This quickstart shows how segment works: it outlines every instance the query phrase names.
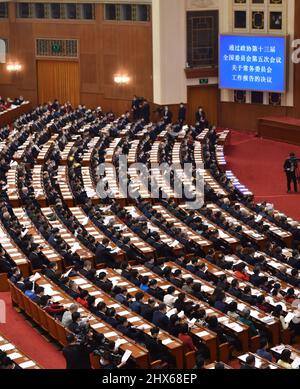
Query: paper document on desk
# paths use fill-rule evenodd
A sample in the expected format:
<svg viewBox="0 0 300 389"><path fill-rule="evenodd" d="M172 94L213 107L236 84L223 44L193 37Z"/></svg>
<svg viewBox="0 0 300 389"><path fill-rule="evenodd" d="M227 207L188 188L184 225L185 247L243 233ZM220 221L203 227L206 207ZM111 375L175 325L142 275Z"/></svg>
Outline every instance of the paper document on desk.
<svg viewBox="0 0 300 389"><path fill-rule="evenodd" d="M70 248L72 254L74 254L80 247L79 243L77 242L76 242L71 246L71 250Z"/></svg>
<svg viewBox="0 0 300 389"><path fill-rule="evenodd" d="M22 368L23 369L24 369L35 366L36 364L32 361L27 361L25 362L24 362L18 365Z"/></svg>
<svg viewBox="0 0 300 389"><path fill-rule="evenodd" d="M8 351L14 349L15 347L13 344L9 343L6 344L0 346L0 348L1 351Z"/></svg>
<svg viewBox="0 0 300 389"><path fill-rule="evenodd" d="M292 365L293 369L299 369L300 363L300 357L298 357L293 361Z"/></svg>
<svg viewBox="0 0 300 389"><path fill-rule="evenodd" d="M82 221L82 225L84 226L87 225L89 221L89 217L88 216Z"/></svg>
<svg viewBox="0 0 300 389"><path fill-rule="evenodd" d="M33 282L34 282L41 278L41 276L38 272L36 273L30 277L30 281Z"/></svg>
<svg viewBox="0 0 300 389"><path fill-rule="evenodd" d="M177 313L177 309L176 308L172 308L174 309L170 309L166 314L168 318L169 316L169 318L173 315Z"/></svg>
<svg viewBox="0 0 300 389"><path fill-rule="evenodd" d="M218 230L219 234L219 238L223 239L227 239L228 237L228 235L221 230Z"/></svg>
<svg viewBox="0 0 300 389"><path fill-rule="evenodd" d="M122 363L126 363L130 356L131 356L132 352L133 351L127 350L126 350L122 357L121 361Z"/></svg>
<svg viewBox="0 0 300 389"><path fill-rule="evenodd" d="M11 360L14 360L22 357L23 356L19 353L16 352L12 353L8 355Z"/></svg>
<svg viewBox="0 0 300 389"><path fill-rule="evenodd" d="M37 190L37 191L35 195L36 199L40 198L43 193L41 190Z"/></svg>
<svg viewBox="0 0 300 389"><path fill-rule="evenodd" d="M289 312L284 319L285 322L289 324L291 321L295 316L296 315L292 312Z"/></svg>
<svg viewBox="0 0 300 389"><path fill-rule="evenodd" d="M117 339L115 342L115 350L116 350L121 346L119 345L125 344L128 342L124 339Z"/></svg>
<svg viewBox="0 0 300 389"><path fill-rule="evenodd" d="M71 269L69 269L65 274L64 272L63 277L68 277L71 272L73 269L72 267Z"/></svg>
<svg viewBox="0 0 300 389"><path fill-rule="evenodd" d="M173 340L169 338L165 339L162 341L163 346L164 345L167 345L173 342Z"/></svg>
<svg viewBox="0 0 300 389"><path fill-rule="evenodd" d="M174 247L176 247L179 243L179 241L178 240L174 240L174 242L169 246Z"/></svg>

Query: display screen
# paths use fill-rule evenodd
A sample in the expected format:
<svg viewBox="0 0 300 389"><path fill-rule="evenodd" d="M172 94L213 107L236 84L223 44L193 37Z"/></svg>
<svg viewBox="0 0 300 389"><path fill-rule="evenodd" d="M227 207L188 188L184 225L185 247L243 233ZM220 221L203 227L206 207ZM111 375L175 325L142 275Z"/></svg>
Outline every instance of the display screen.
<svg viewBox="0 0 300 389"><path fill-rule="evenodd" d="M284 93L286 89L286 37L257 36L237 35L220 35L219 83L220 89L227 89L262 91Z"/></svg>

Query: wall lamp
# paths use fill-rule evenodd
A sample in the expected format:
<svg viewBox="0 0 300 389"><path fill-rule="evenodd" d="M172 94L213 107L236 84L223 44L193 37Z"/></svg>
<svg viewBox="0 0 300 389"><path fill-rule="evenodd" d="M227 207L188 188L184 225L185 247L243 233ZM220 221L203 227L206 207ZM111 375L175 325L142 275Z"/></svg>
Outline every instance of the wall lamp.
<svg viewBox="0 0 300 389"><path fill-rule="evenodd" d="M22 68L22 66L18 63L10 63L9 65L8 63L6 67L7 71L12 72L17 72L21 70Z"/></svg>
<svg viewBox="0 0 300 389"><path fill-rule="evenodd" d="M114 82L118 84L128 84L130 80L131 79L127 76L116 75L118 76L114 76Z"/></svg>

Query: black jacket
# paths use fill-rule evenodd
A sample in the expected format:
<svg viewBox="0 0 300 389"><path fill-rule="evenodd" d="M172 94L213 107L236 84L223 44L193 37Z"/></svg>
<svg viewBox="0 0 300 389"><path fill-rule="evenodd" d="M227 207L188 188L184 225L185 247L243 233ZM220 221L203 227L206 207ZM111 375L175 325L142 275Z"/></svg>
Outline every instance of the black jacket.
<svg viewBox="0 0 300 389"><path fill-rule="evenodd" d="M87 346L76 344L71 344L63 348L63 354L65 358L66 362L66 369L91 369L90 357L89 356L91 351Z"/></svg>

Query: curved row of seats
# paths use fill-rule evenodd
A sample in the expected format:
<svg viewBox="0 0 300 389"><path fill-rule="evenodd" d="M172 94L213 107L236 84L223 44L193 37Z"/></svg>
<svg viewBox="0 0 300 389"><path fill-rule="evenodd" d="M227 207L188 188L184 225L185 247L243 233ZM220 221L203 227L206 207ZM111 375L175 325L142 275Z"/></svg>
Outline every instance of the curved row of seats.
<svg viewBox="0 0 300 389"><path fill-rule="evenodd" d="M146 243L143 233L134 232L133 220L121 219L113 208L107 209L107 204L111 204L110 198L102 200L96 196L90 196L89 190L96 194L96 175L97 164L102 161L118 164L119 147L126 148L131 141L128 152L128 159L130 163L138 162L142 155L147 157L147 152L140 154L143 141L151 136L149 162L154 163L160 162L159 145L163 144L162 135L166 136L171 129L166 129L161 125L158 131L156 126L138 129L136 134L133 130L134 126L124 122L114 134L116 123L112 125L98 119L86 121L83 113L81 125L74 128L65 121L61 125L62 132L57 136L49 131L48 139L37 151L32 164L27 161L14 171L16 193L19 203L15 203L12 194L8 193L8 202L12 207L11 212L19 219L21 214L16 206L24 205L27 213L28 201L32 201L33 207L29 213L32 227L29 233L34 237L34 243L41 244L39 238L49 240L49 235L39 228L45 222L50 231L57 230L61 241L60 245L52 247L52 253L45 247L44 254L47 259L58 259L63 270L73 263L67 263L62 253L66 250L71 254L77 254L79 262L88 259L94 260L94 252L95 242L101 242L106 235L111 239L110 246L113 252L117 246L122 253L122 247L127 248L122 239L130 236L130 246L136 254L135 259L145 260L155 256L155 244ZM212 242L196 229L189 228L185 218L173 215L171 211L166 209L166 204L159 199L146 199L144 204L138 200L136 210L129 206L125 208L125 212L136 218L137 210L141 211L150 225L146 225L147 231L151 229L161 234L163 243L172 247L173 252L204 256L219 240L229 244L231 252L235 252L239 240L211 221L200 216L211 231L218 230L217 242ZM292 233L283 229L265 217L256 222L259 226L268 224L269 228L260 236L256 226L249 227L249 218L257 218L257 213L239 201L239 211L242 212L245 225L243 232L246 240L252 234L253 240L266 240L272 236L286 247L293 246ZM232 187L227 182L223 190L222 182L214 174L215 170L210 167L206 168L204 178L209 196L214 200L223 201L230 198ZM191 158L185 154L191 149L187 145L187 131L180 142L176 140L168 153L169 161L181 162ZM208 130L200 134L193 144L194 150L194 165L204 160L203 146L209 134ZM280 340L280 333L272 331L272 340L276 345ZM240 332L233 330L243 326L237 321L230 328L230 332ZM244 343L243 351L247 351L251 344L248 338ZM8 185L13 184L9 168L7 175ZM220 312L216 312L217 316L228 320L227 316ZM185 212L184 198L179 207ZM28 150L33 147L29 142L25 148L28 155ZM275 317L273 321L279 330L279 322ZM116 197L115 201L123 205L122 199ZM110 176L106 177L106 182L111 185ZM176 213L176 205L171 203L171 207ZM39 157L44 148L48 151ZM100 126L91 131L91 126ZM270 321L263 326L270 327ZM94 159L89 167L89 159ZM175 197L171 187L171 196ZM59 119L54 124L58 126ZM128 251L133 256L133 251ZM20 255L20 247L17 251Z"/></svg>

